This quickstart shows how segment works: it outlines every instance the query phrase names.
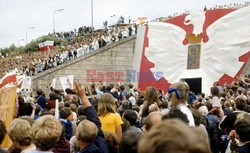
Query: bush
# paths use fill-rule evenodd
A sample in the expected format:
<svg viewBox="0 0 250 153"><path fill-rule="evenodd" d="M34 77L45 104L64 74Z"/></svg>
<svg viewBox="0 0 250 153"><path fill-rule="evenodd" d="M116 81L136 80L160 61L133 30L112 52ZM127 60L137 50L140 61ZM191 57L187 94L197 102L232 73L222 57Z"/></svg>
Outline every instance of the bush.
<svg viewBox="0 0 250 153"><path fill-rule="evenodd" d="M48 36L43 36L37 39L30 42L30 43L26 45L24 50L26 51L24 52L31 52L38 51L39 49L39 48L38 44L44 42L48 40L50 41L54 41L54 46L58 46L65 45L67 44L66 40L61 39L56 37L52 35L46 35Z"/></svg>
<svg viewBox="0 0 250 153"><path fill-rule="evenodd" d="M7 56L5 55L9 52L9 48L1 48L0 50L1 56Z"/></svg>
<svg viewBox="0 0 250 153"><path fill-rule="evenodd" d="M24 47L16 47L13 43L10 47L2 48L1 47L0 52L2 56L6 56L9 52L11 56L16 56L21 54L25 52L34 52L39 50L39 48L38 44L42 42L44 42L48 40L50 41L54 41L54 45L55 47L65 45L67 45L67 41L63 39L57 38L55 36L51 35L48 35L40 37L35 40L34 40L29 43Z"/></svg>

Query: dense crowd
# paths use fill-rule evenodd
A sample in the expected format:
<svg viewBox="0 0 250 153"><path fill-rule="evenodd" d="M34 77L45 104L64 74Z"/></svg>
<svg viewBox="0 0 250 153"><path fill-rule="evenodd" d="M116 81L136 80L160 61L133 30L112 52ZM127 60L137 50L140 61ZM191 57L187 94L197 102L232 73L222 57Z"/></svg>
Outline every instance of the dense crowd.
<svg viewBox="0 0 250 153"><path fill-rule="evenodd" d="M64 32L58 32L56 33L56 37L64 39L72 39L77 36L83 36L83 35L92 33L94 30L94 28L89 26L82 26L84 27L79 27L77 31L77 29L72 30L74 31ZM48 34L51 35L53 34Z"/></svg>
<svg viewBox="0 0 250 153"><path fill-rule="evenodd" d="M94 51L111 43L116 42L133 35L137 33L137 25L135 24L133 25L123 25L119 26L111 27L107 29L102 29L95 31L90 31L89 28L83 27L83 29L87 28L80 33L78 39L70 39L68 46L62 46L58 48L44 52L38 52L40 51L25 53L18 56L8 56L4 58L0 58L0 63L1 67L0 72L0 78L4 76L8 72L15 70L18 74L22 74L28 76L36 75L38 73L46 70L66 62L76 58ZM67 37L62 37L65 38Z"/></svg>
<svg viewBox="0 0 250 153"><path fill-rule="evenodd" d="M154 87L148 87L146 91L139 91L130 84L126 86L121 83L107 85L101 82L91 84L87 87L83 87L80 82L76 80L74 90L68 88L64 91L47 86L52 91L47 96L42 90L38 89L35 94L20 92L18 98L15 118L7 129L7 132L11 139L12 145L8 148L8 152L17 153L43 152L66 153L157 153L161 152L182 153L184 152L189 153L229 153L233 152L242 153L250 153L250 147L250 76L242 76L231 84L226 84L222 86L218 83L211 87L211 95L206 95L203 93L193 96L190 91L187 83L183 82L178 82L171 85L166 94L161 90L159 90ZM0 143L6 133L5 127L0 121ZM57 105L59 110L59 119L55 118L57 110Z"/></svg>
<svg viewBox="0 0 250 153"><path fill-rule="evenodd" d="M245 2L244 4L236 3L232 4L232 3L228 5L216 5L213 7L207 8L205 5L204 11L208 10L223 9L237 9L248 6L249 4L250 6L250 2ZM179 16L186 14L189 14L190 12L190 10L185 10L185 12L183 13L179 13L177 12L172 15L170 15L166 17L162 17L154 19L153 21L163 21Z"/></svg>
<svg viewBox="0 0 250 153"><path fill-rule="evenodd" d="M95 31L94 27L88 26L81 26L83 27L79 27L77 31L77 29L72 30L74 31L62 32L58 32L56 33L56 37L57 37L64 39L71 39L77 36L84 36L84 35L92 33L94 31ZM129 19L128 23L127 23L124 22L125 18L122 16L118 17L120 18L116 17L118 18L117 24L131 24L131 20L129 16ZM103 28L106 29L108 25L107 21L106 20L103 24ZM112 17L116 16L114 15L112 16L110 17ZM49 35L51 35L50 33Z"/></svg>
<svg viewBox="0 0 250 153"><path fill-rule="evenodd" d="M84 88L79 80L75 80L75 89L68 88L64 91L60 89L56 89L47 85L50 92L47 96L43 90L37 89L34 94L27 90L23 90L18 93L18 98L16 102L14 119L8 128L0 119L0 146L7 134L11 140L11 145L7 148L0 147L0 153L81 153L158 153L162 152L177 153L250 153L250 75L247 76L240 76L237 81L228 84L220 85L218 81L210 89L210 95L206 95L202 93L195 95L190 91L189 85L185 82L177 82L173 84L168 88L167 93L154 87L150 86L144 91L137 90L132 84L126 85L122 83L106 85L106 82L93 83ZM59 49L51 50L44 52L34 52L12 57L11 56L0 59L0 64L2 68L0 72L0 77L9 71L13 69L19 73L29 76L33 75L89 53L110 43L121 40L134 34L137 30L137 26L122 26L103 30L95 31L88 27L82 27L71 32L57 33L57 36L66 39L71 39L69 45L60 47ZM71 38L76 36L80 36L81 40L77 41ZM243 7L240 5L234 6L233 4L229 7ZM215 6L221 8L227 6ZM23 66L19 63L25 63Z"/></svg>

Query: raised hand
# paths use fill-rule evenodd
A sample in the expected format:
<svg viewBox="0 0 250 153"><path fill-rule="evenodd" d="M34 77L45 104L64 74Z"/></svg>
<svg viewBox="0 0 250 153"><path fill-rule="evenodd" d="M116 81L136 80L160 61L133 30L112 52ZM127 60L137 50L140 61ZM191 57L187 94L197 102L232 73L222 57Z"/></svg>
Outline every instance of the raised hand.
<svg viewBox="0 0 250 153"><path fill-rule="evenodd" d="M76 89L75 87L76 94L80 97L85 97L86 95L86 93L85 88L84 88L79 80L76 80L74 81L75 85Z"/></svg>
<svg viewBox="0 0 250 153"><path fill-rule="evenodd" d="M86 95L85 88L84 88L79 80L75 80L74 82L75 84L75 88L76 86L75 91L76 93L80 98L82 102L84 108L91 106L91 104L88 99Z"/></svg>

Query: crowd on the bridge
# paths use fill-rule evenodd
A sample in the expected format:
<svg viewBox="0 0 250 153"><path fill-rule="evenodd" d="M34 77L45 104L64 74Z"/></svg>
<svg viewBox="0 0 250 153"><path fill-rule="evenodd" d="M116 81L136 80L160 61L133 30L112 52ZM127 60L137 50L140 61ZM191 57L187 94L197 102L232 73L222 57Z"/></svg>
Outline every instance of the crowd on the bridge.
<svg viewBox="0 0 250 153"><path fill-rule="evenodd" d="M47 86L50 92L47 96L42 89L37 89L35 94L25 91L20 92L17 100L15 118L6 130L0 120L0 143L7 132L12 142L7 151L14 153L48 152L61 153L152 153L166 152L177 153L211 153L250 153L250 76L242 76L231 84L220 85L217 81L211 88L211 95L206 95L203 93L196 95L190 92L188 84L184 82L178 82L171 85L168 89L167 93L154 87L149 87L144 91L139 91L130 84L127 86L122 83L106 85L105 82L92 83L87 87L83 87L81 83L77 80L75 82L75 90L68 88L64 91Z"/></svg>
<svg viewBox="0 0 250 153"><path fill-rule="evenodd" d="M59 38L70 40L68 39L73 39L78 36L83 36L87 34L90 34L95 31L95 28L90 26L81 26L83 27L79 27L77 31L77 29L71 30L73 31L63 32L59 32L55 33L56 37L60 37ZM122 16L118 17L120 18L116 17L118 18L117 24L124 25L131 24L131 20L129 16L128 23L125 23L125 18ZM106 20L103 24L103 28L106 29L108 28L108 25L107 21ZM109 26L110 27L114 27L114 25L110 25L112 26ZM114 15L112 16L110 17L112 17L116 16ZM53 34L48 34L51 35ZM99 28L98 30L100 30Z"/></svg>
<svg viewBox="0 0 250 153"><path fill-rule="evenodd" d="M86 34L84 29L78 39L78 40L74 39L70 40L68 45L57 48L43 52L38 51L34 52L25 53L18 56L8 56L4 58L0 58L0 63L1 67L0 72L0 78L4 76L8 72L15 70L18 74L22 74L28 76L36 75L38 73L46 70L76 58L81 56L92 52L111 43L116 42L133 35L137 33L137 24L131 25L123 25L119 26L111 27L107 29L102 29L95 31L89 31L87 27Z"/></svg>
<svg viewBox="0 0 250 153"><path fill-rule="evenodd" d="M207 8L205 5L204 11L208 10L223 9L237 9L245 7L250 5L250 2L247 2L243 3L232 3L228 5L216 5L213 7ZM189 14L190 12L190 10L186 10L184 11L186 12L182 13L177 12L172 15L170 15L166 17L160 17L153 20L154 21L163 21L179 16L186 14Z"/></svg>
<svg viewBox="0 0 250 153"><path fill-rule="evenodd" d="M79 27L77 31L77 29L72 30L74 31L64 32L58 32L56 33L56 37L58 37L64 39L71 39L77 36L83 36L83 35L92 33L94 30L94 28L90 26L82 26L84 27ZM50 33L49 35L51 35Z"/></svg>

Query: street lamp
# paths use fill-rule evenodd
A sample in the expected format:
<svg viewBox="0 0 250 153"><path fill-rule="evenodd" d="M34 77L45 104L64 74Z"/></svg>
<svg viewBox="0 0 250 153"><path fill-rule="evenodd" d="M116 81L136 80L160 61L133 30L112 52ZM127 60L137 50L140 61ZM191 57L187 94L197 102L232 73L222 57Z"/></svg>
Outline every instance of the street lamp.
<svg viewBox="0 0 250 153"><path fill-rule="evenodd" d="M93 29L93 0L91 0L91 25Z"/></svg>
<svg viewBox="0 0 250 153"><path fill-rule="evenodd" d="M26 30L26 46L27 44L27 39L28 41L27 36L27 31L30 29L34 29L36 27L28 27Z"/></svg>
<svg viewBox="0 0 250 153"><path fill-rule="evenodd" d="M58 12L65 10L63 9L57 9L59 10L55 10L53 13L53 32L55 36L55 13Z"/></svg>

